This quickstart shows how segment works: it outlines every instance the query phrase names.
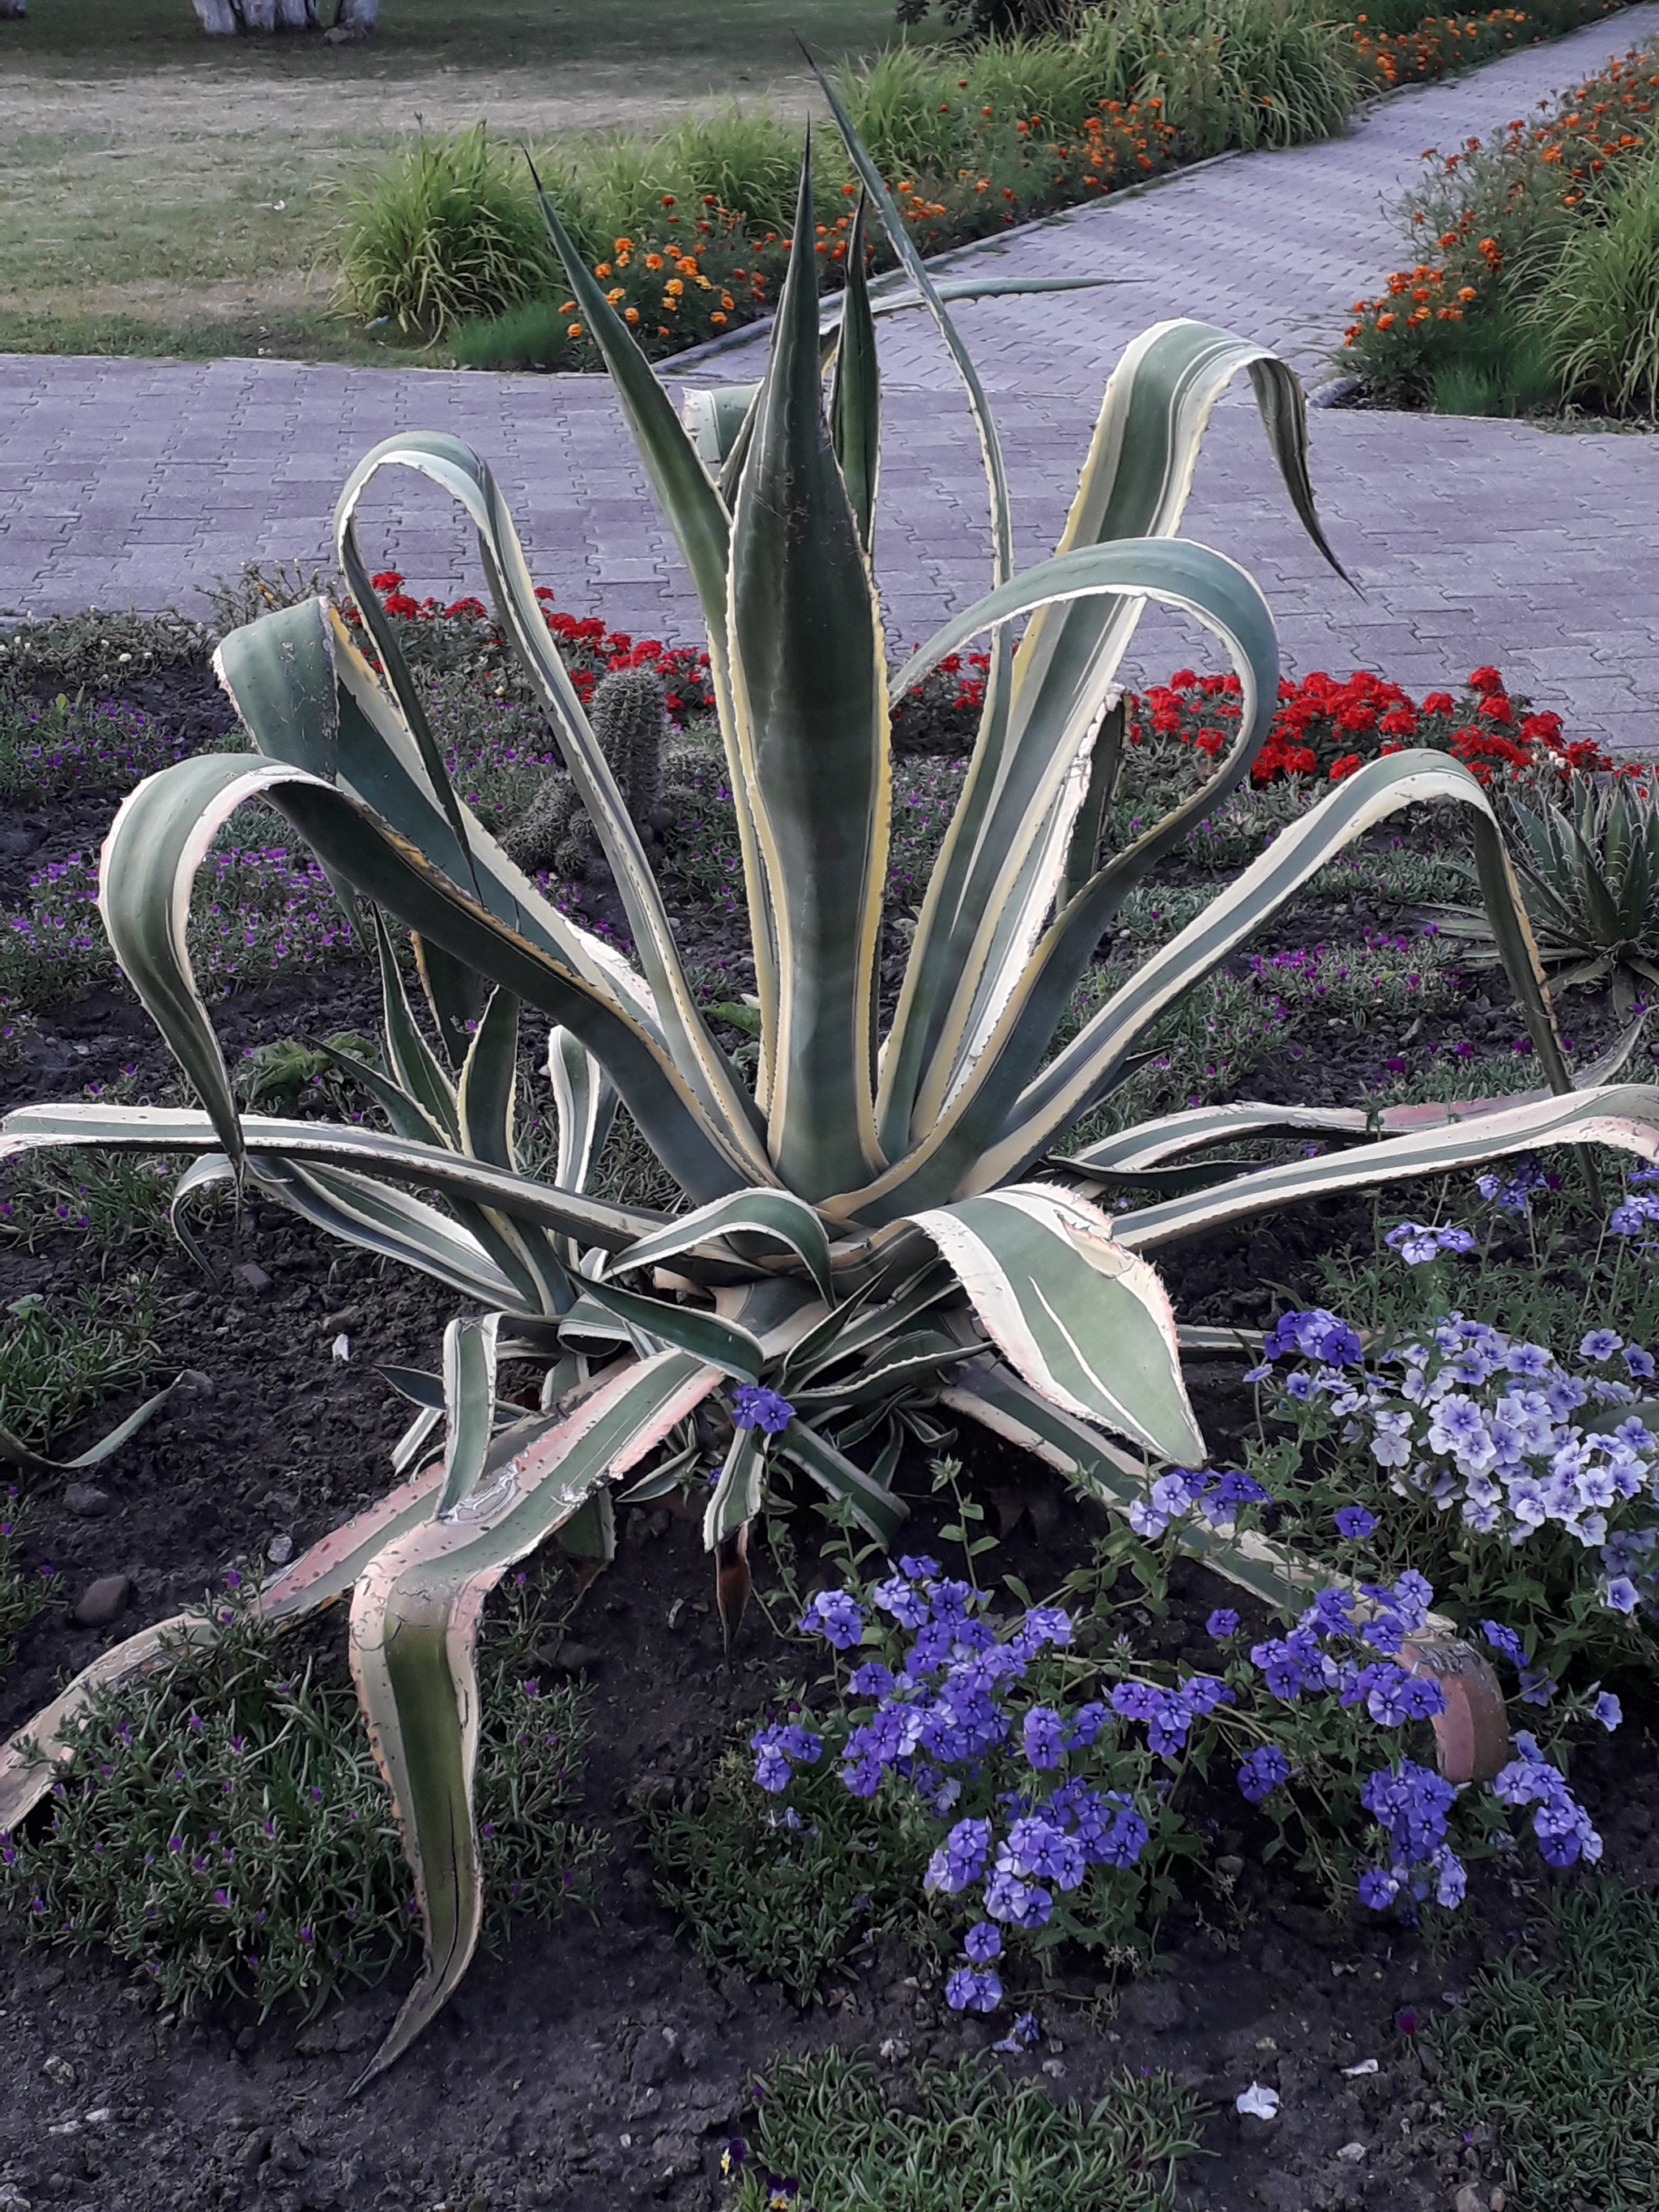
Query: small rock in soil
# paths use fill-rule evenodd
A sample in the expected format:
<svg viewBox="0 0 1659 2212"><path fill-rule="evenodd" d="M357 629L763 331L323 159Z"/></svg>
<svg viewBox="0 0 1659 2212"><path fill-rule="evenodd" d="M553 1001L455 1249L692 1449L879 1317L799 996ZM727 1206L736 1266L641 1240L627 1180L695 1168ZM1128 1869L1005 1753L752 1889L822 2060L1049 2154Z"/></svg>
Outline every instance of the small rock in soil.
<svg viewBox="0 0 1659 2212"><path fill-rule="evenodd" d="M93 1485L74 1483L66 1486L63 1497L64 1508L70 1513L79 1517L91 1518L100 1516L108 1511L111 1501L108 1493Z"/></svg>
<svg viewBox="0 0 1659 2212"><path fill-rule="evenodd" d="M545 1661L550 1671L556 1674L573 1676L586 1672L598 1671L603 1656L598 1647L565 1638Z"/></svg>
<svg viewBox="0 0 1659 2212"><path fill-rule="evenodd" d="M250 1261L237 1265L231 1271L233 1279L242 1291L252 1297L262 1296L272 1288L272 1278L256 1263Z"/></svg>
<svg viewBox="0 0 1659 2212"><path fill-rule="evenodd" d="M73 1620L82 1627L94 1628L106 1626L119 1618L131 1599L132 1583L125 1574L102 1577L91 1583L82 1594L73 1610Z"/></svg>

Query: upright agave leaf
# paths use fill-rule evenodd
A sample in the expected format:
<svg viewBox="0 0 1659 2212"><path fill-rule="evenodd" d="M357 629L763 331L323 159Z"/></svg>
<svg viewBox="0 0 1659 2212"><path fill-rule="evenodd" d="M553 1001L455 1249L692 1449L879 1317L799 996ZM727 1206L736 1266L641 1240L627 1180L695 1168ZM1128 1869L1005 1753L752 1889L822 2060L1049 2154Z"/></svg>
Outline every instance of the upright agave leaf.
<svg viewBox="0 0 1659 2212"><path fill-rule="evenodd" d="M768 1109L772 1153L782 1182L810 1200L862 1180L878 1164L872 1109L871 1006L888 843L890 765L884 663L876 605L852 505L825 425L819 372L816 258L807 251L792 255L751 446L738 489L732 540L730 637L734 707L743 757L751 779L778 940L779 1004ZM811 158L803 166L797 232L811 236Z"/></svg>

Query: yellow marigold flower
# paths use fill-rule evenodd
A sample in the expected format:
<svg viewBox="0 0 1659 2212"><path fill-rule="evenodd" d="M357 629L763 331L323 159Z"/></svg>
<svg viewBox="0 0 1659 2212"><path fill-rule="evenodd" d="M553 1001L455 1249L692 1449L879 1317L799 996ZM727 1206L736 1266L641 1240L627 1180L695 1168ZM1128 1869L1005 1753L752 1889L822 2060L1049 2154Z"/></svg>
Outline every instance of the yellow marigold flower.
<svg viewBox="0 0 1659 2212"><path fill-rule="evenodd" d="M698 274L696 281L700 289L710 291L713 288L712 282L707 276Z"/></svg>
<svg viewBox="0 0 1659 2212"><path fill-rule="evenodd" d="M625 297L625 287L617 286L610 290L606 295L609 303L615 306Z"/></svg>
<svg viewBox="0 0 1659 2212"><path fill-rule="evenodd" d="M639 312L637 308L630 307L624 310L624 319L630 324L636 324L639 319Z"/></svg>

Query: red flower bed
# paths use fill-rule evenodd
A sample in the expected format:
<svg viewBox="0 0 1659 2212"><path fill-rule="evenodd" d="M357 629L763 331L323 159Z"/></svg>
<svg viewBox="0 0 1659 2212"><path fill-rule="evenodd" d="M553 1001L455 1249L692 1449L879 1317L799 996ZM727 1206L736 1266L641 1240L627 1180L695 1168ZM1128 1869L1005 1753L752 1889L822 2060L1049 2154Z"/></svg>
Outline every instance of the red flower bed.
<svg viewBox="0 0 1659 2212"><path fill-rule="evenodd" d="M707 653L611 630L598 617L583 618L555 611L551 591L539 586L536 592L546 624L581 702L586 705L599 678L613 669L641 666L652 668L663 682L667 711L676 725L710 716L716 711ZM520 679L516 662L489 610L476 598L465 597L447 604L430 596L420 600L403 590L403 573L388 568L370 578L386 612L411 625L411 659L422 663L422 633L455 644L481 670L486 682L511 674L516 684ZM347 623L361 629L362 617L349 603L343 610Z"/></svg>
<svg viewBox="0 0 1659 2212"><path fill-rule="evenodd" d="M1558 714L1530 711L1528 701L1509 693L1498 670L1490 666L1474 670L1458 695L1437 691L1414 701L1398 686L1362 670L1340 682L1322 672L1280 685L1278 713L1250 775L1258 786L1292 778L1339 782L1370 761L1412 746L1446 750L1485 783L1496 770L1551 766L1562 774L1600 772L1613 765L1592 741L1565 742ZM1142 696L1130 696L1130 727L1133 742L1152 736L1176 739L1206 755L1219 755L1237 734L1240 683L1237 676L1201 676L1185 669Z"/></svg>

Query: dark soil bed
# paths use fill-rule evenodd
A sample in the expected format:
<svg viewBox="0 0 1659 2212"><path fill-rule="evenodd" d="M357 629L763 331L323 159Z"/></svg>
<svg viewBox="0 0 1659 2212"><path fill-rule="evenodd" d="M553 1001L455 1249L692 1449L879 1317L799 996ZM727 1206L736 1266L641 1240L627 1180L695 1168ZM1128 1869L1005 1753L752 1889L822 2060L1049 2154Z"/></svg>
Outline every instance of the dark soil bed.
<svg viewBox="0 0 1659 2212"><path fill-rule="evenodd" d="M690 2209L717 2203L720 2143L742 2125L752 2081L778 2055L836 2043L905 2052L892 2065L983 2050L998 2030L951 2014L891 1954L811 2007L698 1965L653 1893L641 1808L690 1796L788 1659L753 1608L732 1661L723 1656L696 1521L637 1508L623 1514L617 1560L582 1595L570 1631L587 1653L594 1736L583 1818L605 1827L611 1844L592 1907L550 1929L516 1923L504 1952L480 1957L456 1998L410 2054L356 2099L349 2086L394 2013L410 1969L309 2021L230 2006L174 2021L114 1966L28 1946L0 1923L0 2198L125 2212L228 2208L582 2212L638 2202ZM54 1483L33 1477L33 1555L57 1568L60 1596L34 1624L0 1686L0 1729L14 1729L105 1644L191 1602L232 1563L263 1558L275 1536L302 1547L380 1492L407 1409L374 1371L388 1360L429 1367L453 1299L437 1286L325 1243L282 1212L255 1204L208 1237L216 1273L205 1279L180 1252L147 1264L161 1303L156 1375L191 1370L198 1381L96 1476L108 1507L77 1518ZM1395 2024L1403 2010L1426 2021L1543 1915L1539 1888L1485 1868L1473 1882L1460 1949L1438 1954L1394 1926L1333 1919L1319 1896L1247 1856L1228 1910L1206 1888L1165 1920L1163 1974L1123 1986L1115 2011L1086 1961L1041 2008L1048 2039L1011 2066L1085 2101L1111 2071L1165 2067L1212 2102L1205 2157L1187 2166L1183 2202L1218 2212L1351 2205L1438 2212L1466 2181L1492 2186L1489 2142L1453 2130L1437 2100L1432 2056ZM1312 1206L1169 1256L1165 1272L1185 1317L1260 1324L1323 1249L1370 1224L1369 1205ZM61 1096L131 1070L144 1090L171 1072L154 1030L130 997L107 990L42 1018L0 1085L6 1103ZM349 963L242 992L215 1010L228 1056L269 1038L375 1028L378 998L367 965ZM1084 1555L1104 1519L989 1443L968 1458L982 1495L1018 1477L1036 1504L995 1563L1046 1592ZM1574 1771L1619 1877L1659 1881L1650 1777L1634 1791L1607 1749ZM1375 1030L1251 1076L1257 1096L1353 1097L1389 1048ZM47 848L100 835L109 803L91 799L3 824L5 886ZM66 1239L33 1252L0 1244L0 1308L26 1291L66 1292L86 1277L87 1248ZM1148 1644L1170 1654L1231 1592L1194 1568ZM1220 1367L1193 1377L1212 1449L1224 1453L1248 1414L1240 1390ZM131 1577L130 1607L107 1631L75 1629L69 1607L91 1581ZM1232 2100L1253 2079L1278 2087L1282 2110L1271 2125L1237 2115ZM187 671L166 706L210 719L215 702ZM66 1456L110 1424L127 1399L53 1443ZM1247 1817L1236 1796L1216 1797L1218 1840Z"/></svg>

